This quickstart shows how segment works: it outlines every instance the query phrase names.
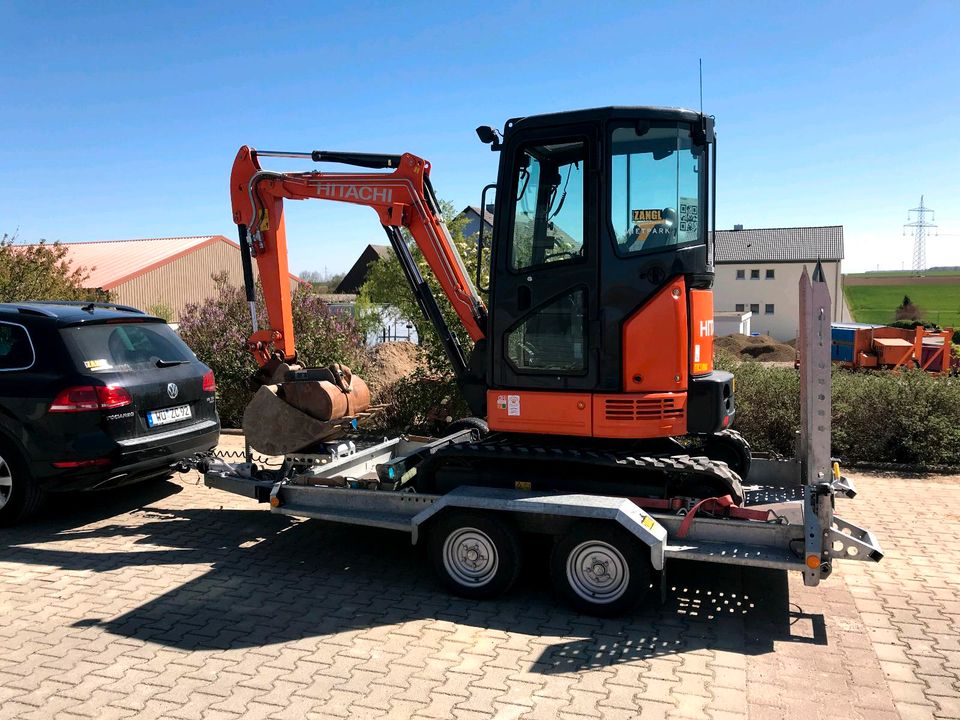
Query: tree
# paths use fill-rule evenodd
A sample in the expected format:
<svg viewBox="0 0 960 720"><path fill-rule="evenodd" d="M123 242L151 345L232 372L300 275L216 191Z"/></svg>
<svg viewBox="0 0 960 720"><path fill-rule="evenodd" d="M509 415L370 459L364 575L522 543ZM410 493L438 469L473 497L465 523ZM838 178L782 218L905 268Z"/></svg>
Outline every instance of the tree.
<svg viewBox="0 0 960 720"><path fill-rule="evenodd" d="M299 277L302 281L310 283L316 291L322 294L327 294L332 293L346 275L342 272L329 273L325 269L323 272L312 270L300 272Z"/></svg>
<svg viewBox="0 0 960 720"><path fill-rule="evenodd" d="M922 317L922 313L921 309L914 305L909 296L905 295L901 304L895 309L895 320L908 320L919 321Z"/></svg>
<svg viewBox="0 0 960 720"><path fill-rule="evenodd" d="M366 281L361 288L357 302L361 323L372 329L370 325L379 321L383 306L391 308L400 316L412 322L416 328L424 361L431 373L452 379L453 372L435 328L423 315L407 283L398 259L391 253L389 258L376 261L369 267ZM412 254L436 299L446 321L457 336L465 353L469 353L472 342L418 248L406 231L405 237ZM440 201L441 209L455 246L462 257L470 279L475 280L477 263L475 238L465 238L462 231L468 219L458 216L453 205L447 201ZM487 283L488 273L485 268L482 282Z"/></svg>
<svg viewBox="0 0 960 720"><path fill-rule="evenodd" d="M224 427L240 427L243 411L253 394L247 381L258 367L247 349L246 341L252 331L250 314L244 291L228 284L226 272L211 275L217 294L199 304L188 304L180 317L180 335L201 361L214 371L218 388L216 404ZM298 358L305 366L322 366L341 361L362 377L365 370L365 339L351 317L333 313L310 285L300 285L293 293L291 303ZM258 314L262 323L266 318L259 281L257 287Z"/></svg>
<svg viewBox="0 0 960 720"><path fill-rule="evenodd" d="M86 288L84 284L90 274L86 268L72 266L67 258L67 248L58 242L50 244L43 240L34 245L16 244L16 234L11 235L4 233L0 241L0 302L14 302L30 300L108 300L108 294L102 290Z"/></svg>
<svg viewBox="0 0 960 720"><path fill-rule="evenodd" d="M414 323L419 340L420 372L378 392L378 401L389 405L380 421L391 431L411 429L435 432L450 420L468 415L469 411L459 391L452 368L434 327L423 315L407 283L398 259L391 253L390 257L376 261L369 267L366 281L361 288L357 303L359 321L368 333L381 323L385 313L395 314ZM469 354L473 344L419 249L408 234L403 233L412 255L429 286L447 323L458 338L465 354ZM441 209L455 246L463 259L469 277L475 281L477 264L476 237L465 238L462 231L468 219L458 216L451 202L441 201ZM489 275L485 267L481 281L486 288Z"/></svg>

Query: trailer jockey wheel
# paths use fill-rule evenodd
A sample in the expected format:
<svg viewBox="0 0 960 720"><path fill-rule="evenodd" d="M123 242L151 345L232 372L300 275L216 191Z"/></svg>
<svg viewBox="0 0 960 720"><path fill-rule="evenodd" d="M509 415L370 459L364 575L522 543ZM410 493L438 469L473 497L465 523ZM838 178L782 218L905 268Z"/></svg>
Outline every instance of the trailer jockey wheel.
<svg viewBox="0 0 960 720"><path fill-rule="evenodd" d="M507 520L496 514L483 515L476 513L447 511L440 516L429 530L428 551L436 572L450 591L460 596L475 599L493 598L507 591L519 577L521 562L521 551L518 532Z"/></svg>
<svg viewBox="0 0 960 720"><path fill-rule="evenodd" d="M623 614L637 606L649 590L652 572L649 549L637 538L620 526L612 522L583 521L577 524L555 545L550 561L551 579L556 591L577 610L585 614L607 617Z"/></svg>

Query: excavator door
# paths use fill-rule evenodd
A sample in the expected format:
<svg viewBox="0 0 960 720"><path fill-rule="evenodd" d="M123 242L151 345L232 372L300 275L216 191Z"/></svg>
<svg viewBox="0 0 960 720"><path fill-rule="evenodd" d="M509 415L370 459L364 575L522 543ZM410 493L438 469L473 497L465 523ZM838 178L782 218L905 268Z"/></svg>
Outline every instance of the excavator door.
<svg viewBox="0 0 960 720"><path fill-rule="evenodd" d="M599 171L595 126L567 126L560 135L551 129L523 133L501 150L510 157L513 169L498 193L500 232L495 232L491 291L493 356L503 359L492 366L494 386L566 391L591 390L597 385L597 365L590 351L597 338L598 266L595 189L588 178Z"/></svg>

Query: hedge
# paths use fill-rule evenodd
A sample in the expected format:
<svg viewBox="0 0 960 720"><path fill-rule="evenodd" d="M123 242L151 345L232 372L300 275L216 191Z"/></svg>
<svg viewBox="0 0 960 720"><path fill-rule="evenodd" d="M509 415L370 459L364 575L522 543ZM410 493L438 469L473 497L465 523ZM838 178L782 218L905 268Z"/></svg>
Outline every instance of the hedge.
<svg viewBox="0 0 960 720"><path fill-rule="evenodd" d="M851 371L835 366L832 375L832 453L847 463L894 463L928 467L941 466L960 467L960 378L933 375L920 370L893 371ZM732 371L736 377L735 399L737 411L734 427L744 434L755 450L772 451L791 457L795 451L795 439L800 427L799 376L796 369L734 359L718 352L717 365Z"/></svg>

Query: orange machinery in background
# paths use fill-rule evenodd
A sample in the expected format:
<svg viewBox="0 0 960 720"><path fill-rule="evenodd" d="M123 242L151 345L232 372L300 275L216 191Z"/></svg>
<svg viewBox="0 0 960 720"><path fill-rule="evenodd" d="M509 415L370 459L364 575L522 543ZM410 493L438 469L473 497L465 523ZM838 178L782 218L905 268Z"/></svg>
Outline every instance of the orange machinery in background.
<svg viewBox="0 0 960 720"><path fill-rule="evenodd" d="M951 371L951 342L954 329L928 330L920 326L910 329L853 323L837 323L832 326L832 359L843 366L853 368L870 368L893 369L904 367L917 367L932 373L942 374Z"/></svg>

